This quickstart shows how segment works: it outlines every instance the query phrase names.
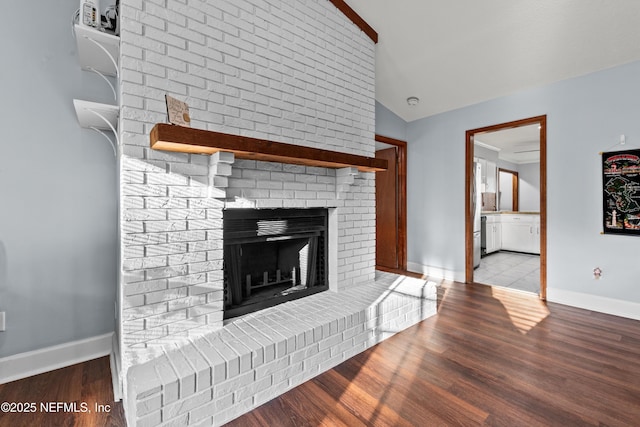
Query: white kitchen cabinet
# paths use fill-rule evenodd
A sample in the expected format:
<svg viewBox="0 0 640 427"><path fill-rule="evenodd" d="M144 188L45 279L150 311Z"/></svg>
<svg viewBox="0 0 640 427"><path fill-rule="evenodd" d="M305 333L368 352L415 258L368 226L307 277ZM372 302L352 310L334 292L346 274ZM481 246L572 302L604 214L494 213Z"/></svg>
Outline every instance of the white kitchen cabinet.
<svg viewBox="0 0 640 427"><path fill-rule="evenodd" d="M499 250L502 248L501 238L502 232L502 227L500 219L500 215L487 215L486 218L486 249L485 247L486 254L490 254Z"/></svg>
<svg viewBox="0 0 640 427"><path fill-rule="evenodd" d="M532 253L539 254L540 254L540 218L537 214L534 219L533 238Z"/></svg>
<svg viewBox="0 0 640 427"><path fill-rule="evenodd" d="M531 230L531 224L526 222L514 221L508 221L502 224L502 229L503 233L502 238L502 249L520 252L529 252L530 247L532 246L531 241L532 237Z"/></svg>
<svg viewBox="0 0 640 427"><path fill-rule="evenodd" d="M497 168L496 163L482 158L474 158L474 162L475 161L480 164L481 168L481 192L491 192L495 193L497 190Z"/></svg>
<svg viewBox="0 0 640 427"><path fill-rule="evenodd" d="M502 228L502 249L513 251L540 254L540 240L539 236L540 224L538 215L520 215L504 214L501 216Z"/></svg>

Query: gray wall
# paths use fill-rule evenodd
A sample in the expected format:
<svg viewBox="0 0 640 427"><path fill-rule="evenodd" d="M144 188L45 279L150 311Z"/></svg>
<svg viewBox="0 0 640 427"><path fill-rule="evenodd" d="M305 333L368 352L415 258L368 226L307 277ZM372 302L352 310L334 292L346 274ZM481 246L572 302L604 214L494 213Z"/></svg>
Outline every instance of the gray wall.
<svg viewBox="0 0 640 427"><path fill-rule="evenodd" d="M117 217L116 208L116 162L111 147L103 137L78 126L72 103L74 97L103 102L109 101L112 92L99 77L80 70L75 53L75 42L71 33L70 18L79 5L77 0L40 2L35 10L33 3L16 0L9 0L4 9L11 12L0 27L0 37L3 41L3 65L0 69L2 88L3 112L0 122L3 132L0 159L0 310L7 312L7 331L0 333L0 357L6 356L107 333L113 331L117 265L116 260Z"/></svg>
<svg viewBox="0 0 640 427"><path fill-rule="evenodd" d="M406 130L407 122L406 122L394 113L378 102L376 100L375 107L375 115L376 125L375 132L376 134L404 141L406 141Z"/></svg>
<svg viewBox="0 0 640 427"><path fill-rule="evenodd" d="M637 237L601 235L601 173L599 152L607 149L618 142L620 134L627 134L627 147L640 147L640 104L637 99L640 94L640 61L534 89L409 123L407 127L408 153L408 261L455 272L457 278L464 278L464 182L465 130L546 114L548 121L548 204L548 288L640 303L640 287L636 283L640 273L640 265L631 262L640 242ZM603 269L603 280L593 280L592 271L597 265Z"/></svg>
<svg viewBox="0 0 640 427"><path fill-rule="evenodd" d="M499 171L498 174L499 190L498 211L513 211L513 174L502 171Z"/></svg>
<svg viewBox="0 0 640 427"><path fill-rule="evenodd" d="M488 149L484 147L478 146L474 146L474 157L494 162L497 165L499 161L498 156L499 153L496 151Z"/></svg>
<svg viewBox="0 0 640 427"><path fill-rule="evenodd" d="M540 163L518 164L519 182L519 211L540 211Z"/></svg>

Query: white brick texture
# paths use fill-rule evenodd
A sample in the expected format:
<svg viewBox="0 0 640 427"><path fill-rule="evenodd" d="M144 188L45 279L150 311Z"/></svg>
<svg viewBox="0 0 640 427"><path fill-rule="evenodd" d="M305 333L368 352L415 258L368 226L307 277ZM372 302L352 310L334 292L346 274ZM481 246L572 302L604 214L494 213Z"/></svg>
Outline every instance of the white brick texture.
<svg viewBox="0 0 640 427"><path fill-rule="evenodd" d="M375 111L374 106L374 43L328 0L216 0L125 0L121 1L120 149L121 323L124 373L131 367L125 389L126 406L136 425L216 424L228 420L328 366L317 363L307 366L309 357L324 361L321 345L331 349L330 363L365 348L373 338L359 329L346 331L344 337L319 342L316 320L304 324L308 330L285 328L271 333L255 327L274 329L275 319L266 318L246 326L241 343L223 328L222 215L223 208L335 208L337 213L337 283L331 288L344 292L375 281L375 176L371 173L236 159L229 152L208 156L150 150L148 136L155 123L166 122L165 94L189 103L192 127L196 128L366 156L374 156ZM254 368L278 365L295 357L287 366L258 378ZM143 373L163 381L148 389L136 378ZM198 339L199 345L177 350L174 343ZM216 339L206 344L198 337L216 335Z"/></svg>
<svg viewBox="0 0 640 427"><path fill-rule="evenodd" d="M142 349L171 332L170 325L199 310L184 310L177 300L194 295L192 287L221 269L220 252L202 249L202 243L221 236L221 210L225 207L338 207L339 223L339 288L372 279L374 263L374 175L353 173L336 178L335 170L252 161L235 161L228 153L206 156L154 151L148 145L148 132L158 122L165 122L164 94L184 99L191 107L192 127L369 156L374 153L374 44L328 1L220 1L210 4L200 1L122 1L121 46L121 122L123 151L121 162L123 295L140 297L123 304L123 349ZM195 283L185 280L181 288L175 286L180 277L203 273ZM203 318L214 329L222 327L217 316ZM157 317L158 298L165 303L166 316ZM366 210L365 219L351 220L355 209ZM141 322L148 304L150 318ZM163 289L162 279L174 280ZM129 329L129 318L136 326Z"/></svg>
<svg viewBox="0 0 640 427"><path fill-rule="evenodd" d="M128 372L128 397L126 412L130 425L141 426L152 420L159 426L190 425L206 420L204 425L221 425L239 416L402 330L436 313L437 291L435 283L379 272L376 280L339 292L325 292L235 319L220 330L175 345L156 359L131 367ZM174 424L184 419L189 420L189 424Z"/></svg>

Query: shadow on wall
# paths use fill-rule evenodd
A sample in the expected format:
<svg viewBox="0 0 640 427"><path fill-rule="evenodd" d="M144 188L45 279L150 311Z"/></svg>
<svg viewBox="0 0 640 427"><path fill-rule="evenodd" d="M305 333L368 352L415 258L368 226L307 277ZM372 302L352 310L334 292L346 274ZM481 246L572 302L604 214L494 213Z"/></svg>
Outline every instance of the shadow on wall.
<svg viewBox="0 0 640 427"><path fill-rule="evenodd" d="M0 240L0 293L7 288L8 280L8 266L6 250L5 244Z"/></svg>
<svg viewBox="0 0 640 427"><path fill-rule="evenodd" d="M6 299L2 295L8 291L8 265L6 248L4 243L0 240L0 311L5 311L6 307ZM0 331L0 349L5 341L5 335Z"/></svg>

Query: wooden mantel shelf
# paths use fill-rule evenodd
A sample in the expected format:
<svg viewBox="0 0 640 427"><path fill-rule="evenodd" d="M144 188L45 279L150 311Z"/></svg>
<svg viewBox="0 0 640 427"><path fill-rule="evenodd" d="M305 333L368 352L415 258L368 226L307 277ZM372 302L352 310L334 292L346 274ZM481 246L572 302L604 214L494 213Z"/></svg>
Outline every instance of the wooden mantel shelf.
<svg viewBox="0 0 640 427"><path fill-rule="evenodd" d="M155 125L150 134L151 149L176 152L203 154L212 154L219 151L232 152L236 158L331 168L356 167L359 171L370 172L387 170L387 160L282 143L247 137L160 123Z"/></svg>

